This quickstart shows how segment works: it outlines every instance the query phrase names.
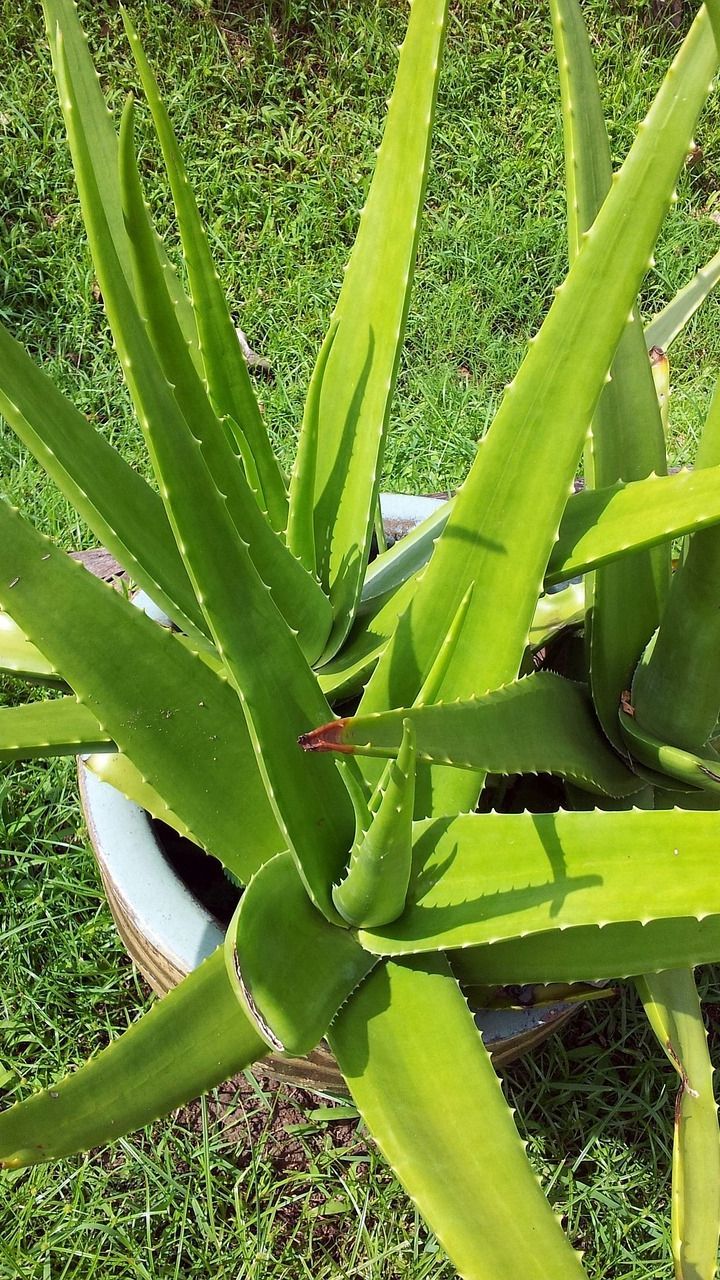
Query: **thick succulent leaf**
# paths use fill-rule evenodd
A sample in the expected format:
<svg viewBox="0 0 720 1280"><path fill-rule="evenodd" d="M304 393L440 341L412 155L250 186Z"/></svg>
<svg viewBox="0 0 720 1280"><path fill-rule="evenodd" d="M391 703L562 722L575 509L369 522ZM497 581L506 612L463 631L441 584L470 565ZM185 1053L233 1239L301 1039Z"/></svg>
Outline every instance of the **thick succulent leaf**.
<svg viewBox="0 0 720 1280"><path fill-rule="evenodd" d="M411 869L416 750L413 722L407 717L401 724L395 759L390 762L372 804L373 811L368 825L357 832L346 874L341 882L333 888L333 901L341 915L348 923L356 927L372 927L396 919L404 909Z"/></svg>
<svg viewBox="0 0 720 1280"><path fill-rule="evenodd" d="M429 957L417 962L383 964L366 980L339 1015L329 1032L330 1045L370 1132L461 1276L468 1280L496 1280L500 1277L521 1276L528 1280L581 1280L584 1272L550 1208L529 1163L498 1080L471 1015L443 957Z"/></svg>
<svg viewBox="0 0 720 1280"><path fill-rule="evenodd" d="M616 796L629 795L641 788L643 782L629 771L610 747L596 721L586 687L555 674L539 672L479 698L335 720L305 736L301 741L305 750L328 750L382 757L397 755L406 721L415 729L418 760L497 774L538 772L559 774L592 791Z"/></svg>
<svg viewBox="0 0 720 1280"><path fill-rule="evenodd" d="M699 998L692 969L680 969L637 978L636 984L648 1018L661 1046L681 1078L675 1105L672 1190L672 1246L676 1280L715 1280L720 1230L720 1135L716 1105L713 1093L713 1072Z"/></svg>
<svg viewBox="0 0 720 1280"><path fill-rule="evenodd" d="M0 501L0 606L9 609L26 635L60 672L106 733L205 846L244 882L266 859L283 848L283 841L269 805L241 710L233 690L171 633L152 622L143 613L32 529L7 503Z"/></svg>
<svg viewBox="0 0 720 1280"><path fill-rule="evenodd" d="M368 559L390 403L395 384L410 295L420 218L429 164L430 140L447 14L447 0L416 0L411 11L374 175L336 308L313 377L291 490L291 505L313 503L316 567L332 601L336 620L335 645L340 645L352 620ZM303 519L292 518L291 527L303 528ZM314 483L309 483L305 472L314 470ZM307 550L305 536L298 550Z"/></svg>
<svg viewBox="0 0 720 1280"><path fill-rule="evenodd" d="M161 102L156 81L128 15L123 11L123 20L140 75L162 151L174 200L209 394L219 416L228 423L229 430L239 432L238 444L242 451L248 448L254 464L247 480L259 479L261 491L257 496L276 531L284 530L287 520L287 498L285 482L273 453L222 289L167 111Z"/></svg>
<svg viewBox="0 0 720 1280"><path fill-rule="evenodd" d="M517 676L544 574L586 434L615 351L644 274L717 59L705 10L701 10L668 75L606 200L493 422L415 593L405 627L399 628L376 668L363 700L363 712L411 704L437 651L447 617L453 616L471 581L476 585L463 632L441 693L445 701L499 686ZM474 805L483 775L447 773L438 777L433 798L434 813Z"/></svg>
<svg viewBox="0 0 720 1280"><path fill-rule="evenodd" d="M640 723L631 704L626 702L626 710L620 711L620 725L623 736L632 757L642 765L658 774L663 774L684 784L711 792L720 793L720 757L714 752L702 756L665 743L651 735Z"/></svg>
<svg viewBox="0 0 720 1280"><path fill-rule="evenodd" d="M602 490L584 490L568 500L556 545L552 551L545 578L546 586L560 583L636 549L714 525L720 520L720 467L713 466L699 471L683 471L670 476L652 477L626 484L617 484Z"/></svg>
<svg viewBox="0 0 720 1280"><path fill-rule="evenodd" d="M159 497L69 401L0 324L0 412L90 527L97 538L123 566L137 584L186 631L192 634L196 644L202 645L207 625L196 601Z"/></svg>
<svg viewBox="0 0 720 1280"><path fill-rule="evenodd" d="M563 931L586 926L704 916L720 914L720 886L717 875L718 818L715 812L595 811L575 812L466 815L416 824L413 871L406 910L399 920L380 929L362 930L359 936L363 946L378 954L397 955L495 943L549 930Z"/></svg>
<svg viewBox="0 0 720 1280"><path fill-rule="evenodd" d="M146 781L127 756L117 752L104 752L85 755L81 764L102 781L113 787L133 803L137 805L153 817L160 820L184 837L205 848L202 837L198 837L168 806L157 790Z"/></svg>
<svg viewBox="0 0 720 1280"><path fill-rule="evenodd" d="M226 935L225 956L228 975L236 994L259 1033L273 1050L303 1056L319 1043L342 1004L376 964L378 960L363 950L350 930L333 925L312 905L291 855L285 851L265 864L246 888Z"/></svg>
<svg viewBox="0 0 720 1280"><path fill-rule="evenodd" d="M64 698L31 703L19 706L0 709L0 764L17 760L115 749L112 740L102 732L92 712L72 695Z"/></svg>
<svg viewBox="0 0 720 1280"><path fill-rule="evenodd" d="M318 671L318 681L327 698L335 703L361 693L393 633L399 619L411 598L416 586L416 577L412 576L386 597L378 597L374 602L378 607L358 616L347 640L338 654ZM534 649L539 648L560 629L581 622L584 616L584 587L582 583L573 583L565 588L539 598L529 633L529 644Z"/></svg>
<svg viewBox="0 0 720 1280"><path fill-rule="evenodd" d="M695 532L674 575L668 601L657 632L642 656L632 682L633 702L639 724L654 738L690 752L700 752L713 731L720 712L720 664L716 661L720 643L720 527ZM695 467L700 470L720 465L720 388L719 384L705 425Z"/></svg>
<svg viewBox="0 0 720 1280"><path fill-rule="evenodd" d="M232 1076L265 1054L267 1047L240 1006L227 976L221 948L118 1038L76 1072L0 1115L0 1163L11 1169L55 1159L113 1141L171 1111Z"/></svg>
<svg viewBox="0 0 720 1280"><path fill-rule="evenodd" d="M583 582L573 582L563 588L539 597L529 635L529 643L534 650L539 649L560 630L577 625L583 620L585 609L585 591Z"/></svg>
<svg viewBox="0 0 720 1280"><path fill-rule="evenodd" d="M720 277L720 250L712 257L708 263L697 271L687 285L683 287L667 306L656 315L645 328L645 339L648 349L658 348L666 353L673 342L715 287Z"/></svg>
<svg viewBox="0 0 720 1280"><path fill-rule="evenodd" d="M623 557L599 570L587 583L587 617L586 632L593 703L605 733L619 749L623 749L617 722L617 705L633 669L658 624L670 577L670 544ZM664 433L649 360L636 304L617 347L611 370L611 381L605 386L596 409L585 453L587 482L594 488L605 487L619 480L631 481L666 471ZM565 144L571 262L579 251L584 233L591 227L612 183L610 152L589 39L577 0L553 0L551 5L561 89Z"/></svg>
<svg viewBox="0 0 720 1280"><path fill-rule="evenodd" d="M28 639L10 616L0 608L0 672L11 674L23 679L42 684L49 687L62 687L65 683L53 666Z"/></svg>
<svg viewBox="0 0 720 1280"><path fill-rule="evenodd" d="M360 616L368 609L376 610L378 598L387 597L422 568L429 560L435 543L446 524L454 503L452 497L437 507L434 511L391 547L379 555L369 564L363 585L358 612Z"/></svg>
<svg viewBox="0 0 720 1280"><path fill-rule="evenodd" d="M224 497L231 521L248 547L259 574L268 585L281 613L298 632L299 643L310 659L318 658L333 623L330 603L319 584L295 558L258 508L241 461L237 458L194 367L175 316L173 302L154 249L152 227L142 193L133 143L133 104L128 99L120 130L120 156L121 192L137 285L138 303L166 380L172 386L176 403L197 442L214 485ZM113 308L118 345L121 354L133 341L130 335L125 339L125 328L130 322L120 294L120 309ZM161 420L147 424L146 432L155 436L163 423L171 437L176 438L175 422ZM98 237L95 257L102 258L102 239ZM138 386L140 402L147 404L147 394ZM109 263L105 272L113 272Z"/></svg>
<svg viewBox="0 0 720 1280"><path fill-rule="evenodd" d="M571 496L565 505L557 540L552 549L545 575L545 586L556 586L636 549L650 546L698 529L706 528L720 521L720 469L708 463L704 471L683 471L670 476L651 477L626 484L618 483L601 490L586 489ZM449 510L442 508L407 537L417 539L410 548L407 563L401 558L406 539L398 542L386 555L396 555L385 576L370 580L370 573L381 557L370 566L367 606L368 631L393 631L399 611L394 604L394 592L404 609L412 596L416 587L407 585L427 562L436 539L448 519ZM357 643L362 657L366 641L356 625L348 644L348 651ZM342 654L323 671L334 672ZM385 583L384 591L374 594L375 583ZM408 594L402 597L397 589L402 585ZM428 535L420 534L427 523Z"/></svg>
<svg viewBox="0 0 720 1280"><path fill-rule="evenodd" d="M339 772L332 762L307 762L297 750L297 738L303 730L327 719L330 711L298 643L254 565L250 548L235 528L223 493L218 489L204 461L193 428L179 410L172 390L148 341L146 331L124 281L101 220L93 234L107 311L127 380L135 400L176 541L217 648L240 699L263 780L286 843L294 851L313 899L333 919L338 919L330 897L331 885L340 873L352 839L352 810ZM82 179L91 185L93 176L88 166L81 166ZM183 818L183 812L168 795L169 806ZM238 597L245 601L242 612L237 607Z"/></svg>
<svg viewBox="0 0 720 1280"><path fill-rule="evenodd" d="M117 139L113 123L100 87L99 79L89 52L86 38L80 25L74 0L42 0L48 39L55 71L58 77L59 38L63 44L71 79L77 90L78 104L94 169L97 174L110 234L128 283L132 288L132 274L119 190L117 167ZM201 367L197 331L191 305L160 242L156 237L155 250L163 267L182 329L192 357L197 367ZM72 135L68 131L73 161L77 161ZM66 103L61 90L60 103L65 113ZM88 213L81 193L84 217Z"/></svg>
<svg viewBox="0 0 720 1280"><path fill-rule="evenodd" d="M454 970L462 983L468 986L593 982L614 978L634 977L640 972L663 971L669 967L716 963L720 954L720 916L713 914L700 920L686 917L652 921L646 924L630 923L584 926L562 930L552 926L542 933L448 953Z"/></svg>

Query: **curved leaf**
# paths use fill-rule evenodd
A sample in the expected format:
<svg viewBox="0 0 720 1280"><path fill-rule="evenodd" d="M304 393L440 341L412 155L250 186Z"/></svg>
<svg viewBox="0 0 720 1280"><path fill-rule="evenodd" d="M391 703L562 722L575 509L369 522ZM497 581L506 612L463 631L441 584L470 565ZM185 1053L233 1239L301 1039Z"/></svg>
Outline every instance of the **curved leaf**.
<svg viewBox="0 0 720 1280"><path fill-rule="evenodd" d="M290 853L281 853L263 866L245 890L226 934L225 958L229 979L237 996L261 1036L274 1051L303 1056L318 1044L341 1006L378 961L361 948L351 930L331 925L311 902Z"/></svg>
<svg viewBox="0 0 720 1280"><path fill-rule="evenodd" d="M226 974L222 951L218 950L115 1041L72 1075L0 1114L0 1162L7 1168L16 1168L70 1155L114 1140L181 1106L263 1056L267 1047L241 1009Z"/></svg>

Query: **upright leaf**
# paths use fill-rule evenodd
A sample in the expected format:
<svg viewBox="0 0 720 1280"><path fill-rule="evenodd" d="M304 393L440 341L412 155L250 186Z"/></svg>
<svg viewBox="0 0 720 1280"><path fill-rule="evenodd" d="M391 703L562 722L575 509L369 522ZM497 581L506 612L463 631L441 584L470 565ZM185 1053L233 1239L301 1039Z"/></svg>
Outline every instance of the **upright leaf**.
<svg viewBox="0 0 720 1280"><path fill-rule="evenodd" d="M287 498L285 482L273 453L248 374L247 368L221 286L168 114L160 98L156 81L128 14L123 11L123 20L153 118L164 159L175 205L208 391L217 413L228 425L228 430L239 434L238 443L242 453L248 448L254 464L250 482L256 473L262 490L257 496L277 532L284 530L287 520Z"/></svg>
<svg viewBox="0 0 720 1280"><path fill-rule="evenodd" d="M631 671L659 622L670 574L670 544L625 557L597 571L586 585L587 622L591 688L598 716L609 739L623 749L617 722L617 709L622 691L628 686ZM610 152L589 40L577 0L552 0L551 4L562 99L567 182L570 261L574 259L612 184ZM611 381L604 388L594 415L586 453L586 478L593 487L605 487L619 480L630 481L666 471L664 433L649 359L636 304L618 345L611 369Z"/></svg>
<svg viewBox="0 0 720 1280"><path fill-rule="evenodd" d="M415 785L415 735L411 720L406 718L403 722L396 758L388 765L372 806L373 811L366 827L357 831L344 879L333 890L333 901L343 918L354 927L370 927L396 919L404 908L410 875L412 852L412 831Z"/></svg>
<svg viewBox="0 0 720 1280"><path fill-rule="evenodd" d="M80 25L74 0L42 0L47 32L55 73L58 79L59 36L62 41L71 79L78 89L78 105L92 162L99 179L99 185L110 234L128 284L132 288L132 276L127 239L123 222L117 171L117 137L88 48L86 37ZM155 238L155 251L163 267L181 326L193 360L198 368L202 367L198 344L198 335L191 306L160 241ZM74 163L78 160L69 129L68 136ZM89 216L82 189L80 193L84 217ZM66 105L60 89L61 106L65 115Z"/></svg>
<svg viewBox="0 0 720 1280"><path fill-rule="evenodd" d="M429 164L430 140L447 14L447 0L414 0L375 172L337 305L312 380L291 490L291 509L291 531L296 531L298 554L307 553L307 508L311 506L317 571L332 601L336 620L333 648L343 641L358 600L368 556L391 399L397 374L415 260L419 223Z"/></svg>
<svg viewBox="0 0 720 1280"><path fill-rule="evenodd" d="M445 700L468 696L516 678L543 577L588 428L616 348L634 302L717 61L705 10L700 11L606 200L490 428L409 607L408 625L399 628L379 663L363 698L362 712L412 704L438 648L448 616L453 617L471 581L475 587L463 631L440 695ZM435 778L434 812L474 806L483 775L456 773Z"/></svg>
<svg viewBox="0 0 720 1280"><path fill-rule="evenodd" d="M331 627L331 605L318 583L295 558L259 510L241 463L237 459L193 366L176 319L172 298L167 289L165 276L153 250L152 226L145 205L134 152L132 99L127 100L120 131L120 157L121 192L136 279L139 308L146 322L164 377L171 386L176 405L191 428L215 487L224 497L233 525L248 547L259 574L268 585L281 613L298 632L299 643L312 660L319 656ZM112 296L108 300L120 351L141 347L132 331L131 299L123 297L110 262L106 262L101 235L94 223L91 231L97 259ZM131 357L130 382L136 382L141 407L149 405L146 384L140 381L139 358ZM145 431L154 439L161 428L173 433L172 414L146 423ZM146 360L148 376L152 376L152 363ZM142 326L134 325L142 339Z"/></svg>
<svg viewBox="0 0 720 1280"><path fill-rule="evenodd" d="M693 533L685 556L674 575L669 598L658 630L637 668L632 685L633 703L639 726L654 738L692 753L701 753L714 728L720 713L720 672L717 656L720 645L720 529L712 528ZM718 384L703 434L696 462L698 470L720 465L720 388Z"/></svg>

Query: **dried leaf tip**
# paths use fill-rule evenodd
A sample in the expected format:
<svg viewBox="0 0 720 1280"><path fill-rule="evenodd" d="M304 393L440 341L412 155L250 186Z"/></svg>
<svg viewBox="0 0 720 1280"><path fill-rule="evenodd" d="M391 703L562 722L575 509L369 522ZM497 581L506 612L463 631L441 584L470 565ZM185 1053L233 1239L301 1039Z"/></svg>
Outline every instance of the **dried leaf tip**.
<svg viewBox="0 0 720 1280"><path fill-rule="evenodd" d="M355 746L342 742L342 734L348 722L348 718L339 718L298 737L298 745L305 751L334 751L346 754L355 754Z"/></svg>

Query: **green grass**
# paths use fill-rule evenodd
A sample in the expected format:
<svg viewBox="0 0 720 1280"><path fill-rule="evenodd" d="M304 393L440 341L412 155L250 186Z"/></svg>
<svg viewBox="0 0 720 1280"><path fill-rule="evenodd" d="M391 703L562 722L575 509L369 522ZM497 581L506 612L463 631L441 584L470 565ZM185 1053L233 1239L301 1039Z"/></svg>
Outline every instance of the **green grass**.
<svg viewBox="0 0 720 1280"><path fill-rule="evenodd" d="M270 359L276 376L260 388L268 421L285 463L289 463L311 364L335 297L367 184L404 23L403 5L359 1L210 4L154 1L131 6L178 129L233 308L252 345ZM447 1280L453 1275L395 1181L354 1124L325 1126L309 1115L315 1103L258 1085L218 1101L123 1141L112 1151L5 1178L0 1187L0 1280L175 1278ZM564 271L561 135L549 22L541 6L454 5L415 292L383 480L387 488L433 490L456 486ZM669 1177L674 1081L630 993L582 1011L563 1035L505 1074L507 1089L530 1144L530 1154L593 1277L668 1277ZM69 763L17 767L0 778L3 956L1 1067L4 1088L47 1082L100 1046L146 1007L147 995L116 939L82 830ZM4 80L0 108L0 314L97 425L143 470L146 464L93 286L40 20L35 5L5 1L0 36ZM620 160L678 34L641 25L638 8L594 0L587 6L609 114L614 157ZM710 108L697 135L704 158L684 175L645 290L648 314L658 308L720 244L720 229L712 219L720 173L720 117ZM713 299L673 349L672 462L690 459L719 362L720 314ZM0 435L2 487L66 547L88 545L88 534L8 433ZM113 2L80 3L105 85L117 109L136 83ZM141 111L144 169L157 221L176 250L167 197ZM718 1007L706 977L712 1033Z"/></svg>

